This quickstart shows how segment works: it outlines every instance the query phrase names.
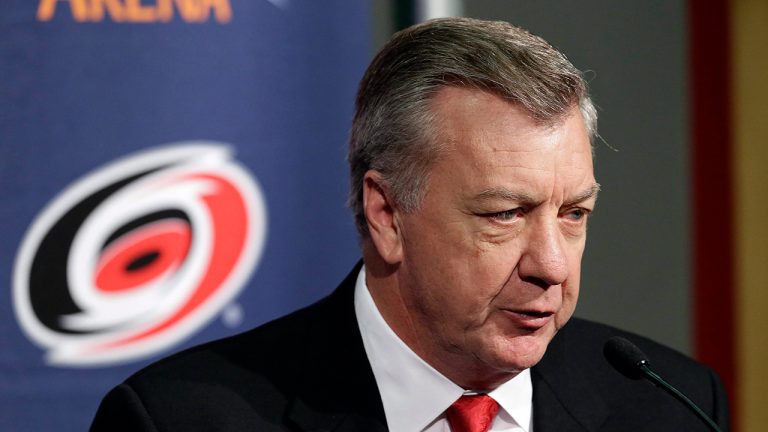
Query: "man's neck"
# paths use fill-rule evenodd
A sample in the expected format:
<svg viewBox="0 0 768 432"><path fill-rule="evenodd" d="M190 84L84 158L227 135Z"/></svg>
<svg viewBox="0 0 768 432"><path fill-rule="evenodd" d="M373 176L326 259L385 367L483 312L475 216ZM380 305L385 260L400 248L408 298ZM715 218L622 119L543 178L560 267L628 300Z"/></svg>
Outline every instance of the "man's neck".
<svg viewBox="0 0 768 432"><path fill-rule="evenodd" d="M492 371L485 365L480 364L465 353L452 351L449 347L442 348L441 341L435 340L434 335L429 334L427 327L418 324L418 319L413 315L419 313L417 306L407 303L407 298L401 290L404 286L399 276L400 267L386 264L376 254L375 250L371 251L364 248L365 275L367 286L376 307L388 325L403 342L424 361L455 383L465 389L472 390L490 391L516 376L520 372L502 371Z"/></svg>

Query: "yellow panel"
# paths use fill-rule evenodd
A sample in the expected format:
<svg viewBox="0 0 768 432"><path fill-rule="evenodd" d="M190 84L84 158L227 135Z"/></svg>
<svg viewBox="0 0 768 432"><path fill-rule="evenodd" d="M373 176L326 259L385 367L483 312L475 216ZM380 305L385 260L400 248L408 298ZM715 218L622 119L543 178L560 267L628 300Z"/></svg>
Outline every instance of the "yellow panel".
<svg viewBox="0 0 768 432"><path fill-rule="evenodd" d="M737 0L732 3L733 44L734 148L735 191L736 273L737 285L736 310L737 342L737 361L739 385L738 406L733 414L739 417L743 432L764 431L768 421L768 318L768 2L764 0ZM717 217L718 211L728 211L717 207L717 197L713 197L711 217Z"/></svg>

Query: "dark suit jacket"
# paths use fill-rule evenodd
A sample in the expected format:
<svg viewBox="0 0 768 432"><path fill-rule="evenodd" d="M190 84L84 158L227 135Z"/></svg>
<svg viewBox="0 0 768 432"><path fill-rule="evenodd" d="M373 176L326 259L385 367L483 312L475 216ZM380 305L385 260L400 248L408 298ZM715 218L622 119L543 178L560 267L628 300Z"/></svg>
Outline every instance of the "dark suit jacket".
<svg viewBox="0 0 768 432"><path fill-rule="evenodd" d="M198 346L160 361L137 373L115 388L104 398L92 425L93 431L386 431L386 422L375 379L368 363L354 313L353 294L359 265L330 296L309 307L240 335ZM632 340L646 352L659 372L696 402L721 425L728 423L725 393L714 373L680 354L645 339L604 326L573 318L552 341L543 360L532 371L534 410L534 432L585 431L706 431L706 427L675 400L646 382L629 380L612 369L602 357L602 344L611 335L622 335Z"/></svg>

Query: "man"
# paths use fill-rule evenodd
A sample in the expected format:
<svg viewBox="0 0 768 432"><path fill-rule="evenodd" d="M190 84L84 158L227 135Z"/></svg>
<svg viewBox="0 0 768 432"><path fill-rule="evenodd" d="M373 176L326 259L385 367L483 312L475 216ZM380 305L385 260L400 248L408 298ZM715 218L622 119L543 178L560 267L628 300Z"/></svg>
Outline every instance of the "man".
<svg viewBox="0 0 768 432"><path fill-rule="evenodd" d="M710 370L653 342L575 318L566 326L575 308L589 213L594 209L599 187L593 175L591 143L597 118L580 72L543 40L506 23L443 18L399 32L374 60L362 80L357 99L350 145L351 189L350 202L360 234L364 266L358 265L334 293L317 304L249 332L188 350L148 367L114 389L102 402L92 430L411 431L684 431L707 430L706 426L677 402L646 383L625 379L602 359L602 342L616 334L628 336L649 353L659 371L666 373L719 424L727 425L727 404L719 381Z"/></svg>

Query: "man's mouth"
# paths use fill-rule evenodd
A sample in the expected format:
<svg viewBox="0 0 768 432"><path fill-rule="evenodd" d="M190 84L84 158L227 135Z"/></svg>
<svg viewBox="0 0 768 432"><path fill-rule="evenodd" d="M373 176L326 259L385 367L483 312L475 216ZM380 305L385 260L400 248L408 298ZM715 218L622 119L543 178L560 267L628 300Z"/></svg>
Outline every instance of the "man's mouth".
<svg viewBox="0 0 768 432"><path fill-rule="evenodd" d="M505 310L504 311L509 319L510 319L517 328L534 331L547 325L551 320L554 315L554 312L548 311L524 310Z"/></svg>

